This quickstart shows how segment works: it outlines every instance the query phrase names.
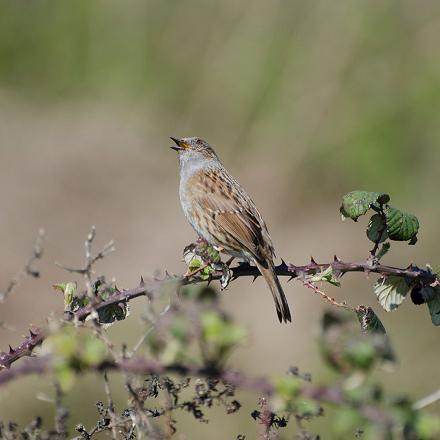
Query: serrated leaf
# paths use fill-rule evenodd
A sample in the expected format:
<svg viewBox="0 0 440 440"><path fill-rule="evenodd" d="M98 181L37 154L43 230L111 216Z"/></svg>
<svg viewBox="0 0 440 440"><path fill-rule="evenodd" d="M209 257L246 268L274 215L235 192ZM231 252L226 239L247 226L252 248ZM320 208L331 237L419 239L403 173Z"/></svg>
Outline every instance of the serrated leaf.
<svg viewBox="0 0 440 440"><path fill-rule="evenodd" d="M419 223L417 218L415 215L409 214L392 207L387 207L384 212L385 212L387 227L387 232L390 239L397 241L411 241L410 244L415 244L417 235L419 228Z"/></svg>
<svg viewBox="0 0 440 440"><path fill-rule="evenodd" d="M384 278L382 277L378 279L374 286L374 291L380 304L385 310L389 312L396 309L404 300L412 285L403 277L391 276Z"/></svg>
<svg viewBox="0 0 440 440"><path fill-rule="evenodd" d="M439 287L435 288L436 292L436 294L433 299L432 299L427 303L429 312L431 316L432 323L436 326L440 325L440 291Z"/></svg>
<svg viewBox="0 0 440 440"><path fill-rule="evenodd" d="M380 320L371 307L359 306L356 310L357 316L361 325L361 330L366 333L378 333L385 334L386 330Z"/></svg>
<svg viewBox="0 0 440 440"><path fill-rule="evenodd" d="M119 321L123 320L128 316L129 312L129 307L128 303L121 302L117 304L111 304L105 307L98 310L98 320L100 324L111 324L115 322L115 321Z"/></svg>
<svg viewBox="0 0 440 440"><path fill-rule="evenodd" d="M383 216L379 214L375 214L370 218L366 232L367 236L372 242L377 243L381 243L388 239L386 224L385 220Z"/></svg>
<svg viewBox="0 0 440 440"><path fill-rule="evenodd" d="M389 200L389 196L385 193L362 191L353 191L343 196L342 205L340 209L341 214L345 217L352 218L355 222L361 216L365 214L370 208L370 205L375 204L381 205L387 203Z"/></svg>

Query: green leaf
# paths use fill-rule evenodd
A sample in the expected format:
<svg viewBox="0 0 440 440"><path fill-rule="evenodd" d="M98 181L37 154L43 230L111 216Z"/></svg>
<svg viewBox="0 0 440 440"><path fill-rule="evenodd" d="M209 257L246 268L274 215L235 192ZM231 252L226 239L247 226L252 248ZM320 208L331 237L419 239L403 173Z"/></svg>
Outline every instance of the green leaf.
<svg viewBox="0 0 440 440"><path fill-rule="evenodd" d="M333 275L333 269L330 265L328 268L321 272L315 274L311 277L308 279L312 282L327 282L335 286L340 287L340 283Z"/></svg>
<svg viewBox="0 0 440 440"><path fill-rule="evenodd" d="M296 406L296 410L298 414L305 418L314 417L315 417L321 413L322 409L318 402L310 399L302 399L297 402Z"/></svg>
<svg viewBox="0 0 440 440"><path fill-rule="evenodd" d="M416 236L419 229L419 223L417 217L411 214L406 213L395 208L390 207L386 207L385 212L388 236L391 240L400 241L406 241L411 240L410 244L414 244L416 240Z"/></svg>
<svg viewBox="0 0 440 440"><path fill-rule="evenodd" d="M72 367L67 364L60 364L55 366L55 371L56 377L61 388L65 392L70 391L75 383L75 373Z"/></svg>
<svg viewBox="0 0 440 440"><path fill-rule="evenodd" d="M120 321L125 319L128 315L129 311L129 307L128 303L121 302L117 304L112 304L98 310L98 320L100 324L111 324L116 321Z"/></svg>
<svg viewBox="0 0 440 440"><path fill-rule="evenodd" d="M437 326L440 325L440 290L437 286L437 288L435 288L436 294L433 299L430 300L427 304L433 325Z"/></svg>
<svg viewBox="0 0 440 440"><path fill-rule="evenodd" d="M381 306L388 312L394 310L403 302L411 288L411 284L404 277L391 276L385 277L387 278L382 277L378 279L374 286L374 291Z"/></svg>
<svg viewBox="0 0 440 440"><path fill-rule="evenodd" d="M182 287L180 293L182 298L184 299L198 301L207 303L211 303L217 301L218 297L217 291L211 287L198 284L198 285L194 284L190 284Z"/></svg>
<svg viewBox="0 0 440 440"><path fill-rule="evenodd" d="M49 336L47 340L47 346L51 353L51 360L61 386L66 391L73 386L75 373L92 366L97 366L106 359L107 349L103 342L91 333L84 330L66 326L57 333Z"/></svg>
<svg viewBox="0 0 440 440"><path fill-rule="evenodd" d="M344 353L344 356L354 368L357 368L363 370L368 370L373 364L376 360L377 356L376 350L372 341L368 339L364 339L362 340L352 341L348 344Z"/></svg>
<svg viewBox="0 0 440 440"><path fill-rule="evenodd" d="M365 423L358 410L347 407L339 407L336 412L333 422L333 429L340 435L349 433L351 438L353 437L353 433L355 429L361 426Z"/></svg>
<svg viewBox="0 0 440 440"><path fill-rule="evenodd" d="M233 348L242 343L246 337L246 332L244 328L229 320L226 316L213 311L206 311L201 314L200 320L202 331L202 338L204 355L208 361L217 364L222 363Z"/></svg>
<svg viewBox="0 0 440 440"><path fill-rule="evenodd" d="M428 440L440 437L440 418L434 415L429 414L421 412L417 414L419 415L415 424L416 430L420 440Z"/></svg>
<svg viewBox="0 0 440 440"><path fill-rule="evenodd" d="M201 321L204 338L208 341L227 346L233 346L242 343L246 336L246 332L244 328L228 320L216 313L211 311L207 311L202 314Z"/></svg>
<svg viewBox="0 0 440 440"><path fill-rule="evenodd" d="M219 263L221 260L220 254L214 247L210 246L208 246L206 250L207 255L209 259L212 263Z"/></svg>
<svg viewBox="0 0 440 440"><path fill-rule="evenodd" d="M302 383L298 378L291 375L284 375L274 378L274 384L276 395L280 398L284 400L288 400L293 398L297 396L300 391L302 387Z"/></svg>
<svg viewBox="0 0 440 440"><path fill-rule="evenodd" d="M392 245L388 242L385 242L381 247L378 252L376 256L377 260L380 261L388 252L391 246Z"/></svg>
<svg viewBox="0 0 440 440"><path fill-rule="evenodd" d="M64 294L64 304L66 309L68 308L70 309L77 292L77 283L75 282L69 282L65 283L61 283L52 285L54 289L60 291Z"/></svg>
<svg viewBox="0 0 440 440"><path fill-rule="evenodd" d="M82 347L81 360L87 365L97 365L101 363L106 357L107 349L103 342L92 335L88 335L90 336L86 338L82 341Z"/></svg>
<svg viewBox="0 0 440 440"><path fill-rule="evenodd" d="M190 323L187 319L182 316L176 315L170 323L169 330L170 334L176 339L183 343L187 342L189 339L190 328L191 328Z"/></svg>
<svg viewBox="0 0 440 440"><path fill-rule="evenodd" d="M388 237L385 219L381 214L375 214L370 218L366 233L369 240L375 243L381 243L388 239Z"/></svg>
<svg viewBox="0 0 440 440"><path fill-rule="evenodd" d="M361 325L361 330L366 333L378 333L385 334L386 331L383 325L371 307L361 306L356 307L356 313L358 318Z"/></svg>
<svg viewBox="0 0 440 440"><path fill-rule="evenodd" d="M390 199L388 194L375 192L361 191L352 191L344 196L342 201L342 205L340 211L343 217L347 217L357 221L358 218L366 213L370 209L370 205L376 204L381 205L386 204Z"/></svg>
<svg viewBox="0 0 440 440"><path fill-rule="evenodd" d="M190 271L191 272L192 272L198 269L204 264L200 256L195 256L190 262L188 267Z"/></svg>

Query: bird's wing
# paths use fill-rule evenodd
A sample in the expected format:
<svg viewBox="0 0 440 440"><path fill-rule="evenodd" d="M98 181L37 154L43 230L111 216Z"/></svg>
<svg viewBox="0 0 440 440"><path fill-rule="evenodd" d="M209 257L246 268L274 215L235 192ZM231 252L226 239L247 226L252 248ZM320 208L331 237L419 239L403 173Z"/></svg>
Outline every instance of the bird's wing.
<svg viewBox="0 0 440 440"><path fill-rule="evenodd" d="M263 262L274 254L271 240L265 223L252 200L236 181L226 174L212 170L197 173L191 178L188 186L193 203L201 210L211 216L214 224L209 231L211 235L217 239L219 246L223 246L226 250L231 249L238 252L246 250L258 260ZM225 235L222 240L222 233Z"/></svg>

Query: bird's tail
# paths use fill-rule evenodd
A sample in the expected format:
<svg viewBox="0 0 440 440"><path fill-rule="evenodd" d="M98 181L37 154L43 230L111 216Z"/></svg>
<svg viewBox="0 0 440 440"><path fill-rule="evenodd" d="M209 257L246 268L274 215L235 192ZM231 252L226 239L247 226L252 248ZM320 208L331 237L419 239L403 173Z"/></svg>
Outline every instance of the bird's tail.
<svg viewBox="0 0 440 440"><path fill-rule="evenodd" d="M270 289L274 300L279 321L291 322L291 316L288 303L281 285L276 274L272 262L267 262L266 268L260 263L256 261L256 264L260 272L264 278Z"/></svg>

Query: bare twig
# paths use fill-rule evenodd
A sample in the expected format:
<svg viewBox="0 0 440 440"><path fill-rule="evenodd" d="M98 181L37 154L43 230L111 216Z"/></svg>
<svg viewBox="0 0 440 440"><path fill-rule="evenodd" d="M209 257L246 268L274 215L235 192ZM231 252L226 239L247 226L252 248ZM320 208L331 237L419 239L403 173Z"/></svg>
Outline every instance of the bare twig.
<svg viewBox="0 0 440 440"><path fill-rule="evenodd" d="M320 295L326 301L335 306L355 311L355 309L354 308L349 306L344 302L341 303L336 301L335 298L333 298L329 296L324 292L317 287L314 283L307 281L303 280L303 285L311 289L316 293Z"/></svg>
<svg viewBox="0 0 440 440"><path fill-rule="evenodd" d="M35 278L39 278L40 272L33 267L33 263L37 260L41 259L43 254L43 244L45 233L44 229L40 229L34 244L31 256L28 259L25 265L13 278L9 283L5 291L0 292L0 302L4 302L17 286L24 277L29 276Z"/></svg>
<svg viewBox="0 0 440 440"><path fill-rule="evenodd" d="M112 440L116 440L117 438L117 430L116 426L117 424L115 411L114 404L110 388L107 371L105 370L103 373L105 393L107 398L108 412L110 416L111 422Z"/></svg>
<svg viewBox="0 0 440 440"><path fill-rule="evenodd" d="M424 408L440 400L440 387L439 389L419 400L412 405L413 410L419 410Z"/></svg>
<svg viewBox="0 0 440 440"><path fill-rule="evenodd" d="M66 439L68 434L67 425L68 414L68 410L64 406L62 402L63 397L63 393L59 384L56 380L54 383L55 389L55 428L59 439Z"/></svg>
<svg viewBox="0 0 440 440"><path fill-rule="evenodd" d="M111 253L115 251L114 241L112 240L109 242L95 255L92 254L92 248L93 242L96 236L96 227L93 225L89 234L84 244L85 250L85 265L81 268L74 268L67 266L61 264L57 262L55 264L65 270L71 273L76 273L84 276L86 282L87 292L90 298L92 296L91 279L93 271L93 267L96 262L104 258Z"/></svg>

